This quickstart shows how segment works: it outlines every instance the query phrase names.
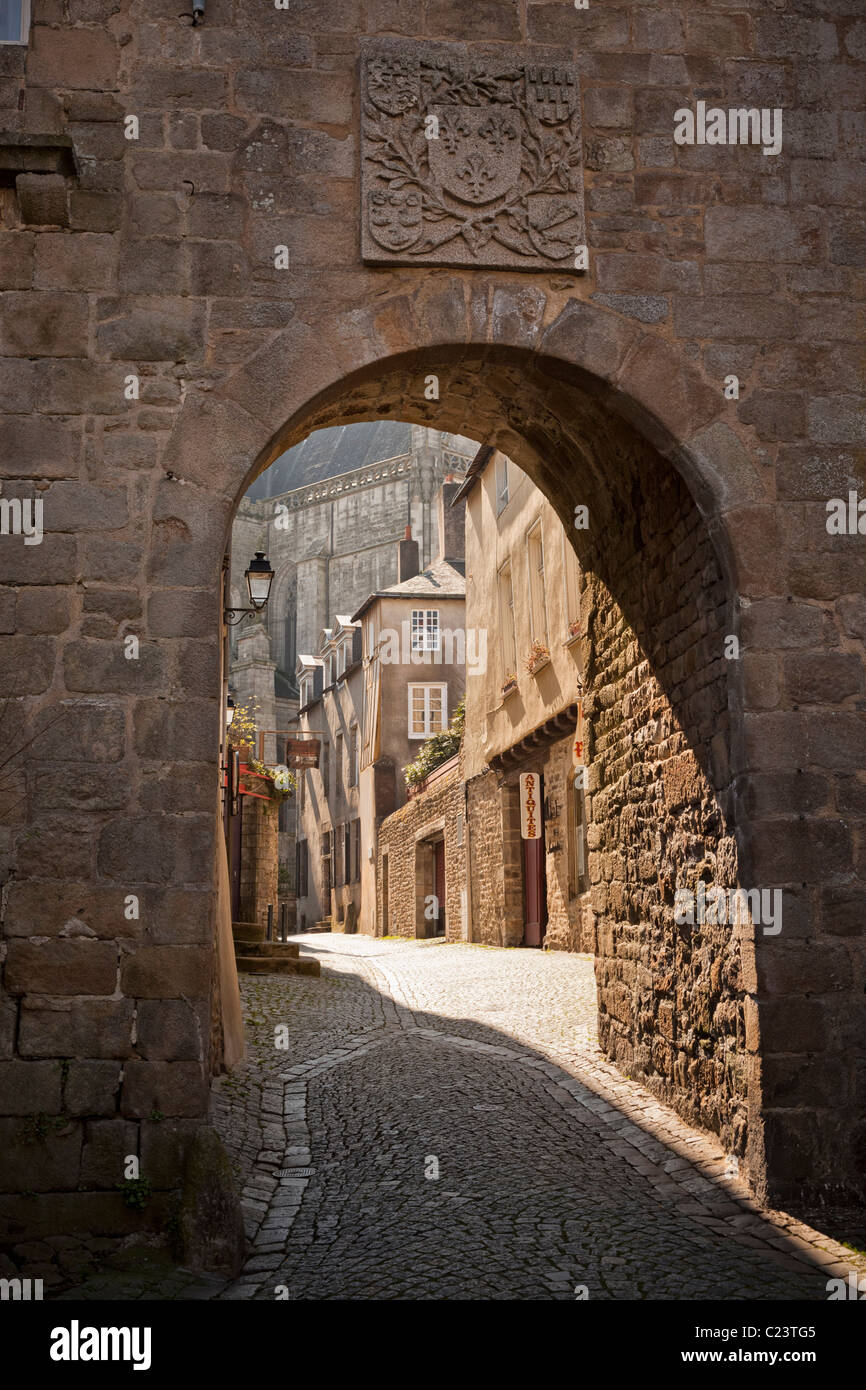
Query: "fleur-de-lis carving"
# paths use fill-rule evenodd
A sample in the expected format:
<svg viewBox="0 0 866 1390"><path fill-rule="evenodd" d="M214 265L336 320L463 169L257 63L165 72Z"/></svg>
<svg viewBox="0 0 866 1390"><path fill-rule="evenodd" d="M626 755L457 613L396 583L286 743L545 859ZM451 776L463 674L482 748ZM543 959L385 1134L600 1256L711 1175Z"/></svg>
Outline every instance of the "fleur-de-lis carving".
<svg viewBox="0 0 866 1390"><path fill-rule="evenodd" d="M456 151L462 140L470 134L470 128L463 116L456 112L449 113L440 120L439 131L439 137L448 153L453 155Z"/></svg>
<svg viewBox="0 0 866 1390"><path fill-rule="evenodd" d="M479 128L479 134L497 155L501 152L507 142L515 140L519 134L512 120L500 118L492 115Z"/></svg>
<svg viewBox="0 0 866 1390"><path fill-rule="evenodd" d="M471 153L466 157L458 170L458 177L468 184L473 198L478 198L483 195L486 184L490 183L495 177L494 173L489 167L484 156L478 151Z"/></svg>

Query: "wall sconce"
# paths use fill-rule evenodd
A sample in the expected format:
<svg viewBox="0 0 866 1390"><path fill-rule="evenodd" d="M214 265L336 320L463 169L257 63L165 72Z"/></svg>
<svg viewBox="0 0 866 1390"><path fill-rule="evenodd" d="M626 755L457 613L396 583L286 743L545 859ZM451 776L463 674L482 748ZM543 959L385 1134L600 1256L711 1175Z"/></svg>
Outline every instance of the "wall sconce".
<svg viewBox="0 0 866 1390"><path fill-rule="evenodd" d="M235 714L235 703L231 695L229 693L227 700L225 716L226 729L230 728Z"/></svg>
<svg viewBox="0 0 866 1390"><path fill-rule="evenodd" d="M243 616L263 611L267 605L274 574L273 570L263 552L256 552L255 558L251 561L245 573L251 606L246 608L224 608L224 621L229 625L235 625L240 622Z"/></svg>

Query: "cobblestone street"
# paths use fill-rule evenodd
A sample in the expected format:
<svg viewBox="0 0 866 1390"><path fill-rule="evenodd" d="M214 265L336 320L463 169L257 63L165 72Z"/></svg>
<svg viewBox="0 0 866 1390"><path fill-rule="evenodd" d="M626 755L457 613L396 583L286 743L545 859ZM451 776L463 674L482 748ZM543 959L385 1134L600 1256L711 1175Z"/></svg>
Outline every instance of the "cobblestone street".
<svg viewBox="0 0 866 1390"><path fill-rule="evenodd" d="M297 938L322 964L322 978L241 976L250 1048L245 1066L215 1084L214 1120L236 1162L252 1250L241 1278L215 1295L233 1299L575 1299L583 1288L590 1299L827 1299L826 1282L857 1265L853 1253L786 1216L760 1214L740 1179L726 1178L723 1152L607 1063L596 1047L594 978L590 957L451 944L326 935Z"/></svg>

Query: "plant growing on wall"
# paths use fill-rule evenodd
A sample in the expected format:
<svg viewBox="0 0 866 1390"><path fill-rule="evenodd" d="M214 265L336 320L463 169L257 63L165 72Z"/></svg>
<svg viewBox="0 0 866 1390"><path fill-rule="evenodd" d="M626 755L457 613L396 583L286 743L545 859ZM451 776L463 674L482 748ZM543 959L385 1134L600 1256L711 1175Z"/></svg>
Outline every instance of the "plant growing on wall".
<svg viewBox="0 0 866 1390"><path fill-rule="evenodd" d="M403 769L407 787L418 787L434 769L454 755L461 746L465 722L465 695L456 707L448 729L431 737L422 745L416 758Z"/></svg>
<svg viewBox="0 0 866 1390"><path fill-rule="evenodd" d="M247 703L236 706L232 722L228 729L227 736L228 747L236 748L246 744L255 748L258 731L258 720L259 716L258 701L254 699Z"/></svg>
<svg viewBox="0 0 866 1390"><path fill-rule="evenodd" d="M227 739L229 747L240 748L246 746L251 750L255 748L257 743L259 712L258 701L253 699L246 704L236 706L232 722L228 730ZM296 776L283 766L270 766L250 755L245 763L249 771L268 781L267 794L277 801L282 801L293 795L296 787Z"/></svg>

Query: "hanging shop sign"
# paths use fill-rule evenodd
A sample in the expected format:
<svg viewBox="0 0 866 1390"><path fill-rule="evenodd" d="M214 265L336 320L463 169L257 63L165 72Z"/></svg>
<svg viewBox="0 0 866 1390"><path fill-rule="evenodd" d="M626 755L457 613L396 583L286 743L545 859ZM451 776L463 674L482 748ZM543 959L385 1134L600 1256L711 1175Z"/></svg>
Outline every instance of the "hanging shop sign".
<svg viewBox="0 0 866 1390"><path fill-rule="evenodd" d="M582 703L578 701L578 711L575 732L573 738L573 766L575 770L583 765L585 760L584 755L585 746L583 724L583 710Z"/></svg>
<svg viewBox="0 0 866 1390"><path fill-rule="evenodd" d="M521 828L522 839L533 840L541 838L541 777L535 773L527 773L520 776L519 785Z"/></svg>
<svg viewBox="0 0 866 1390"><path fill-rule="evenodd" d="M288 738L286 744L286 751L285 762L288 768L305 769L314 769L319 766L321 743L319 739Z"/></svg>

